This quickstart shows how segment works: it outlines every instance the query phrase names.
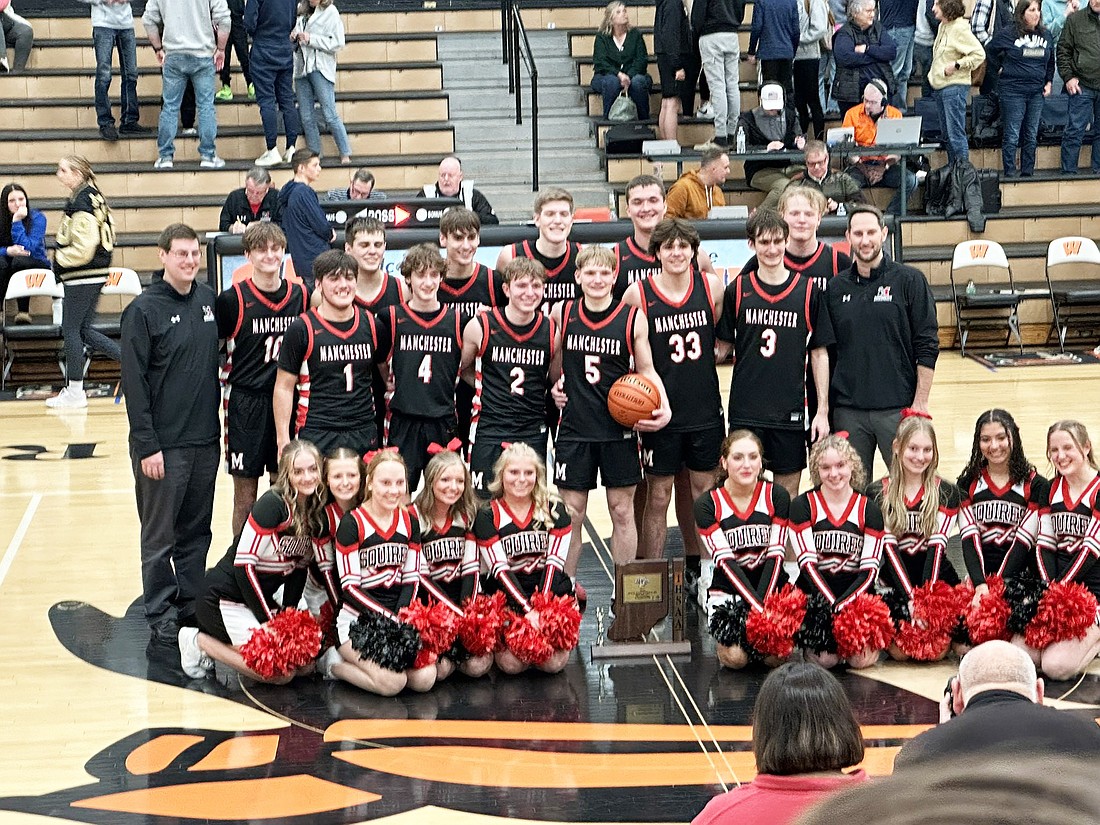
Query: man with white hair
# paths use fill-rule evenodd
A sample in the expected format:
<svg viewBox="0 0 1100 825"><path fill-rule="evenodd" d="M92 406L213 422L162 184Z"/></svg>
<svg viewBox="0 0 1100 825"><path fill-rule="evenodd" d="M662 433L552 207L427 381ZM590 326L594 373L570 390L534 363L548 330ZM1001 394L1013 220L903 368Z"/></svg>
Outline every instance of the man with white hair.
<svg viewBox="0 0 1100 825"><path fill-rule="evenodd" d="M456 197L461 199L466 207L477 213L483 226L499 224L499 219L490 203L481 191L473 187L472 183L465 181L460 159L454 155L449 155L442 160L439 166L437 181L433 184L428 184L423 187L420 196L427 197Z"/></svg>
<svg viewBox="0 0 1100 825"><path fill-rule="evenodd" d="M1005 641L990 641L974 648L961 660L958 676L950 680L941 708L941 724L908 742L895 757L895 772L942 759L955 759L993 751L1014 753L1029 752L1041 755L1073 755L1095 759L1100 757L1100 729L1093 719L1095 712L1082 717L1071 711L1061 711L1043 705L1044 683L1036 674L1034 663L1024 650Z"/></svg>

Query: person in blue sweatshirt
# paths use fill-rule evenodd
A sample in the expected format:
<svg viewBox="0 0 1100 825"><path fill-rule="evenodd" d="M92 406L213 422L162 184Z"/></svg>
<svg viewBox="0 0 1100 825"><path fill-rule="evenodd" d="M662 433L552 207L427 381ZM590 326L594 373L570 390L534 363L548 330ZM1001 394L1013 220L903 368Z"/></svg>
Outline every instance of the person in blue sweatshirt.
<svg viewBox="0 0 1100 825"><path fill-rule="evenodd" d="M8 183L0 193L0 300L6 292L9 280L14 273L28 269L51 268L46 252L45 243L47 220L43 213L30 207L26 191L19 183ZM17 299L16 323L32 323L29 311L29 297Z"/></svg>
<svg viewBox="0 0 1100 825"><path fill-rule="evenodd" d="M287 238L287 250L290 254L296 273L312 293L314 289L314 280L312 272L313 261L321 253L330 249L336 233L319 204L318 196L312 187L319 176L322 168L319 156L311 151L305 151L294 158L294 177L284 185L279 194L279 204L281 212L281 226Z"/></svg>
<svg viewBox="0 0 1100 825"><path fill-rule="evenodd" d="M289 39L297 20L297 0L248 0L244 10L244 25L252 41L249 57L249 68L264 131L266 150L255 162L256 166L267 167L292 162L301 127L293 83L294 59L294 43ZM278 135L278 113L282 114L286 138L286 150L281 155L276 147Z"/></svg>
<svg viewBox="0 0 1100 825"><path fill-rule="evenodd" d="M1005 177L1032 176L1035 168L1037 138L1044 98L1050 95L1055 65L1055 48L1049 31L1042 26L1040 0L1018 0L1014 10L1014 24L1003 28L996 33L986 49L991 70L999 71L998 85L1003 133L1002 160ZM1017 146L1020 150L1020 166L1016 166Z"/></svg>
<svg viewBox="0 0 1100 825"><path fill-rule="evenodd" d="M800 29L797 4L798 0L757 0L753 5L750 40L747 54L750 64L760 60L763 83L773 82L780 84L784 88L787 99L793 100L793 61L800 42Z"/></svg>

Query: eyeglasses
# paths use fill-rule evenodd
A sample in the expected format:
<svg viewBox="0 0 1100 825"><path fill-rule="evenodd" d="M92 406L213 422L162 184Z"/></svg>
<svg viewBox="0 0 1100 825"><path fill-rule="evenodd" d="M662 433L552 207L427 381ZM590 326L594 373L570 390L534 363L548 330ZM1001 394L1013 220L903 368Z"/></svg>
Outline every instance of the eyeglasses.
<svg viewBox="0 0 1100 825"><path fill-rule="evenodd" d="M201 258L201 250L172 250L169 254L176 259L183 260L190 258Z"/></svg>

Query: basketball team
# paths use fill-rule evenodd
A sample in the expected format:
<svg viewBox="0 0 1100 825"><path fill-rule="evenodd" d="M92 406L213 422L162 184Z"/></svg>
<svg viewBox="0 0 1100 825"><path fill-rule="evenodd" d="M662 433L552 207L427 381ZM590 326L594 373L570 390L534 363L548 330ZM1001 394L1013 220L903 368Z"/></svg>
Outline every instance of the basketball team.
<svg viewBox="0 0 1100 825"><path fill-rule="evenodd" d="M794 654L831 666L868 667L883 657L931 661L991 637L1014 640L1054 679L1078 674L1100 651L1100 482L1088 435L1078 421L1058 421L1048 431L1049 483L1027 461L1011 414L989 409L975 424L972 454L956 485L939 476L936 436L927 404L939 347L934 302L924 275L882 253L888 230L877 208L857 205L847 217L852 259L816 237L826 204L819 191L795 185L784 191L778 210L758 209L747 222L752 259L724 286L690 222L666 218L661 180L641 174L627 185L631 235L610 249L569 241L575 206L567 190L544 189L533 204L538 239L503 248L494 271L475 261L481 225L474 211L454 207L441 218L439 243L410 248L396 278L383 271L386 231L377 221L358 217L347 225L344 249L320 253L302 285L281 277L286 238L275 223L249 224L242 241L253 275L217 295L197 281L198 237L185 225L168 226L158 243L165 276L131 304L123 317L123 371L142 534L144 606L154 645L177 646L187 676L204 679L218 663L252 678L281 684L314 671L382 695L428 690L458 669L469 676L564 668L576 639L586 593L576 578L589 492L603 485L611 523L611 553L616 564L665 555L668 509L673 500L697 600L707 615L722 666L775 665ZM224 456L234 484L233 543L215 567L205 570L219 444L218 400L224 405ZM726 416L716 367L732 354L734 362ZM962 541L965 577L946 558L947 541L957 529ZM868 483L876 446L889 468L887 478ZM812 489L799 495L802 472L808 466Z"/></svg>

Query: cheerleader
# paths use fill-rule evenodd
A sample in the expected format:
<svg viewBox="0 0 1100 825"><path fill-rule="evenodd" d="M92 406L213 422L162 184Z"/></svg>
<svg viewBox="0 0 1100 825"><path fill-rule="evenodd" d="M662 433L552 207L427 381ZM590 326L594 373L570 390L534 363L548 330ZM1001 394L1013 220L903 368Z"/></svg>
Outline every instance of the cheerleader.
<svg viewBox="0 0 1100 825"><path fill-rule="evenodd" d="M538 631L540 615L532 606L532 599L538 592L548 596L574 596L572 582L563 572L571 534L571 519L565 504L548 490L545 465L536 452L523 442L515 442L505 448L493 466L493 479L489 487L491 499L475 516L474 533L488 578L484 583L487 589L500 589L509 604ZM504 673L517 674L530 667L509 648L496 653L495 662ZM564 669L570 653L569 649L556 649L537 667L544 672L555 673Z"/></svg>
<svg viewBox="0 0 1100 825"><path fill-rule="evenodd" d="M340 605L340 589L336 565L335 537L341 519L363 501L365 475L363 461L355 451L345 447L339 447L329 453L324 460L323 471L325 485L327 489L327 502L324 509L325 536L317 543L314 563L310 566L304 594L305 603L314 617L319 617L324 604L330 604L334 616Z"/></svg>
<svg viewBox="0 0 1100 825"><path fill-rule="evenodd" d="M398 452L387 449L373 453L367 463L364 502L341 519L336 535L336 560L342 593L342 606L337 621L339 648L327 651L321 662L325 677L341 679L370 692L385 696L397 695L406 687L421 692L429 691L437 680L435 663L423 667L392 670L373 658L359 653L351 640L353 626L363 615L363 622L378 616L398 624L398 612L413 601L419 580L420 552L420 532L418 519L404 504L407 486L406 467Z"/></svg>
<svg viewBox="0 0 1100 825"><path fill-rule="evenodd" d="M746 429L738 429L727 435L722 444L715 488L697 499L694 506L695 518L703 544L712 559L714 572L707 593L705 607L708 616L721 604L733 601L744 601L753 610L762 611L764 599L777 588L782 574L790 500L788 492L781 486L762 480L762 443L757 435ZM727 645L719 642L716 646L718 660L723 666L739 670L750 662L750 654L738 644ZM771 664L775 666L781 663L776 658Z"/></svg>
<svg viewBox="0 0 1100 825"><path fill-rule="evenodd" d="M886 561L882 567L879 579L894 589L901 600L908 600L908 613L912 616L914 591L921 586L942 581L953 587L959 583L958 574L946 556L948 536L955 526L960 496L954 485L937 475L939 456L936 435L930 418L918 413L903 414L893 441L889 475L872 486L871 492L881 510L886 530L884 549ZM891 656L902 661L910 657L895 644L890 647ZM942 658L951 644L948 637L942 652L930 656L935 660ZM915 621L924 627L924 617L916 617Z"/></svg>
<svg viewBox="0 0 1100 825"><path fill-rule="evenodd" d="M1034 552L1038 518L1028 519L1029 514L1036 514L1045 501L1049 484L1025 458L1017 424L1007 410L991 409L981 414L976 421L970 460L958 479L961 500L958 517L963 556L969 578L975 589L974 606L989 589L986 577L994 574L1006 578L1026 572L1037 573Z"/></svg>
<svg viewBox="0 0 1100 825"><path fill-rule="evenodd" d="M879 571L884 541L883 517L877 504L859 492L866 484L864 465L844 434L831 434L817 441L809 453L809 470L813 489L799 496L791 503L790 514L792 540L800 572L797 585L809 595L820 593L832 608L834 615L871 590ZM843 660L853 669L865 668L877 663L883 648L873 644L860 653ZM829 669L843 661L837 653L805 650L806 659Z"/></svg>
<svg viewBox="0 0 1100 825"><path fill-rule="evenodd" d="M274 618L285 607L295 607L301 598L309 565L313 562L315 541L324 534L323 491L320 481L321 455L311 442L292 440L281 453L275 483L255 503L235 545L206 574L204 594L195 602L198 627L184 627L179 632L182 668L190 678L202 678L211 672L215 660L252 679L275 684L285 684L297 676L313 671L313 663L266 678L245 664L240 648L251 640L254 631ZM281 588L281 600L275 597Z"/></svg>
<svg viewBox="0 0 1100 825"><path fill-rule="evenodd" d="M425 469L425 484L414 504L421 531L421 581L437 599L449 601L459 613L459 607L478 594L479 586L479 562L472 530L476 506L469 471L459 454L450 449L443 449L430 459ZM492 654L470 657L459 665L459 670L474 678L484 676L494 663ZM456 666L448 656L442 656L437 663L438 681L447 678Z"/></svg>
<svg viewBox="0 0 1100 825"><path fill-rule="evenodd" d="M1096 564L1100 549L1100 476L1087 431L1079 421L1063 420L1051 425L1047 434L1048 457L1055 471L1044 506L1038 514L1037 561L1041 578L1046 582L1081 583L1094 595L1100 597L1100 568ZM1041 671L1054 680L1067 680L1082 672L1100 652L1100 614L1080 638L1054 642L1040 651L1024 645Z"/></svg>

